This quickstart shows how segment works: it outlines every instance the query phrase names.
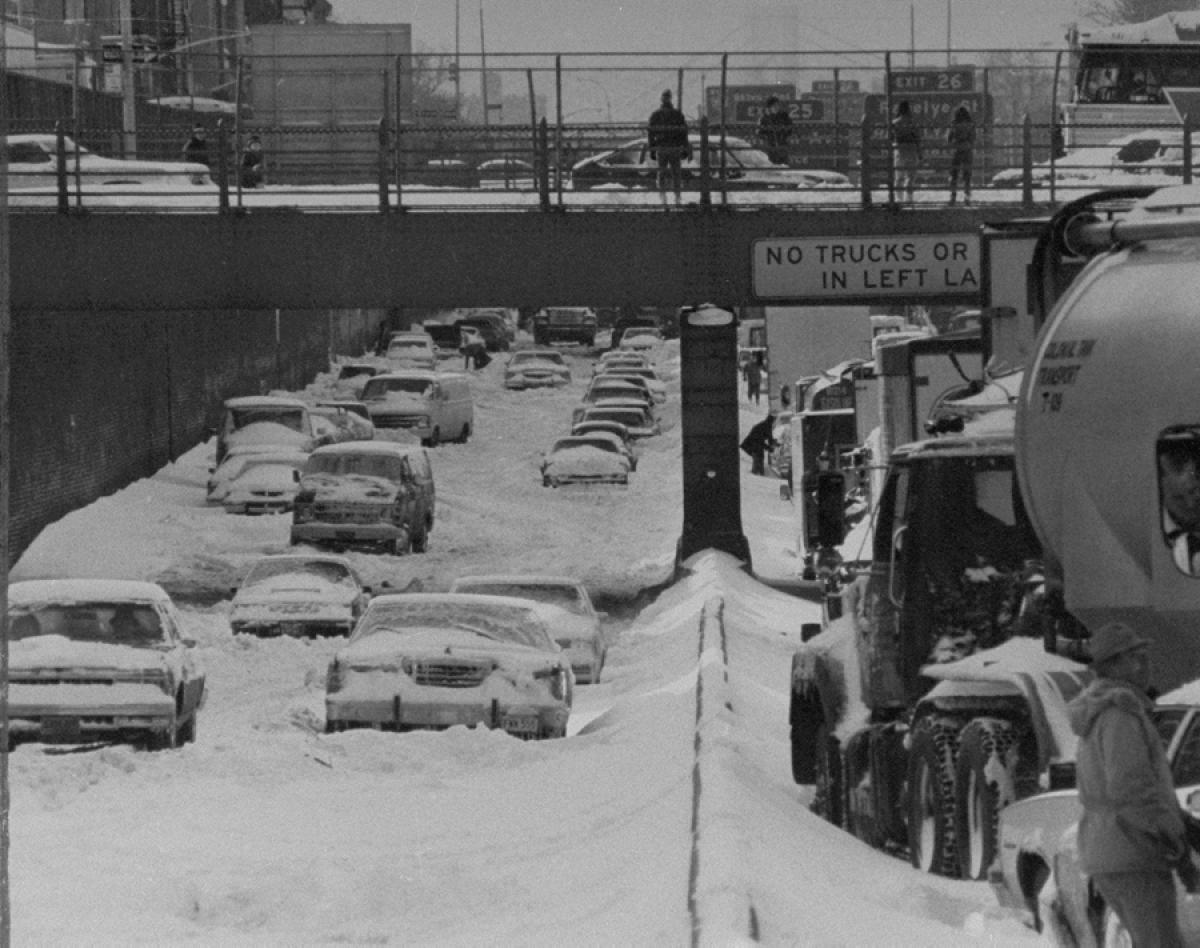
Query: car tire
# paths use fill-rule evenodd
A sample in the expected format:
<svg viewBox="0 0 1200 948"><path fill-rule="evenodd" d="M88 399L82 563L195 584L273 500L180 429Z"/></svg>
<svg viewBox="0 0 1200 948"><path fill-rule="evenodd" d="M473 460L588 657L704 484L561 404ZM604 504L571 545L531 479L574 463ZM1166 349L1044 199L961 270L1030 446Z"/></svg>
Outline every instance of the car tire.
<svg viewBox="0 0 1200 948"><path fill-rule="evenodd" d="M471 428L470 424L464 424L457 442L463 444L468 443L471 433Z"/></svg>
<svg viewBox="0 0 1200 948"><path fill-rule="evenodd" d="M959 877L974 881L984 880L996 853L999 810L1015 799L1015 777L1018 735L1010 722L992 718L972 720L961 732L956 769L956 835Z"/></svg>
<svg viewBox="0 0 1200 948"><path fill-rule="evenodd" d="M435 447L439 445L441 440L440 430L436 427L434 427L431 432L428 442L428 447Z"/></svg>
<svg viewBox="0 0 1200 948"><path fill-rule="evenodd" d="M186 723L181 726L178 730L178 743L181 745L194 743L197 735L197 726L198 713L194 710Z"/></svg>
<svg viewBox="0 0 1200 948"><path fill-rule="evenodd" d="M816 739L814 794L811 806L812 811L837 827L842 825L842 768L839 742L832 734L828 724L822 722L818 727Z"/></svg>
<svg viewBox="0 0 1200 948"><path fill-rule="evenodd" d="M908 846L910 863L925 872L952 877L956 875L958 866L955 836L957 729L951 721L938 718L924 718L913 730L909 754L906 796Z"/></svg>
<svg viewBox="0 0 1200 948"><path fill-rule="evenodd" d="M874 804L877 797L873 783L874 776L870 763L870 742L872 733L870 729L864 729L857 732L850 738L842 755L842 775L844 823L846 830L872 848L881 848L884 841ZM858 806L865 792L872 803L865 808Z"/></svg>

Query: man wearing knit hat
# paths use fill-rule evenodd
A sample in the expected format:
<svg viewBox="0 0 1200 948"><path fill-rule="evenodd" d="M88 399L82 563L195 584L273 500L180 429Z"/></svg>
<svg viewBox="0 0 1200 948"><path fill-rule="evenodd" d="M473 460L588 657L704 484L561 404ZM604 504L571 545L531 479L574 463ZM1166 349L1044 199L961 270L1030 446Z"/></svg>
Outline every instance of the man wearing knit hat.
<svg viewBox="0 0 1200 948"><path fill-rule="evenodd" d="M1098 629L1091 638L1091 662L1097 679L1067 706L1071 727L1079 737L1076 768L1077 784L1083 813L1078 830L1080 865L1129 932L1135 946L1181 946L1173 872L1178 872L1188 892L1200 887L1200 875L1191 860L1185 830L1161 738L1149 714L1153 704L1146 692L1149 685L1149 641L1124 622L1111 622Z"/></svg>

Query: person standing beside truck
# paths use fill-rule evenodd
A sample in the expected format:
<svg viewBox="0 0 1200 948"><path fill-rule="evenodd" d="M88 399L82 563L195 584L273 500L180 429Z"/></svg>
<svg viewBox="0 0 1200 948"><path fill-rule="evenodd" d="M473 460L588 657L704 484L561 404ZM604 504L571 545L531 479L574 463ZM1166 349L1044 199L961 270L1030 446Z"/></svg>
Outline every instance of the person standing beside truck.
<svg viewBox="0 0 1200 948"><path fill-rule="evenodd" d="M1078 827L1080 866L1127 929L1135 946L1182 946L1173 873L1177 872L1189 893L1200 889L1200 872L1192 862L1183 820L1161 738L1149 714L1153 704L1147 694L1150 678L1149 641L1123 622L1111 622L1096 630L1091 639L1091 664L1097 678L1067 706L1071 728L1079 736L1076 777L1083 814Z"/></svg>

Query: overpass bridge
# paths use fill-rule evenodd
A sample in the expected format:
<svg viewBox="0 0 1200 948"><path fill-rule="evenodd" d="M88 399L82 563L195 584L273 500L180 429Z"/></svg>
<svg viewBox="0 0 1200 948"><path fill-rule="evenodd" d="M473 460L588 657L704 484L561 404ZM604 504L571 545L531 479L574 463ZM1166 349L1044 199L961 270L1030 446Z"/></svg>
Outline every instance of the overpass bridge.
<svg viewBox="0 0 1200 948"><path fill-rule="evenodd" d="M150 377L166 357L166 378L146 383L167 407L146 425L171 424L173 405L203 397L210 401L247 391L216 369L188 378L181 364L211 358L211 353L183 355L160 337L177 334L183 321L222 319L221 345L231 352L273 345L268 335L239 332L262 311L315 311L353 308L584 305L715 305L732 311L747 305L888 301L896 303L979 303L981 287L979 227L1031 214L1023 204L974 207L757 205L748 207L698 203L693 206L462 207L410 212L308 210L299 204L221 213L193 210L52 213L16 207L9 217L9 295L15 326L32 338L50 314L64 316L87 350L153 310L163 322L124 336L117 363L144 367ZM736 327L731 319L681 320L684 505L679 559L710 546L750 560L740 514L736 349ZM204 429L193 426L186 434L171 434L158 456L144 459L143 468L165 463L202 438ZM16 419L38 412L44 385L14 385L11 412ZM27 491L42 480L15 470L14 504L19 503L23 474ZM867 275L854 286L827 279L837 270ZM91 464L92 450L78 447L65 464ZM142 468L102 485L107 490L149 472ZM81 438L72 413L68 429L41 436ZM22 464L20 445L14 442L14 468ZM44 522L26 528L26 542ZM95 497L86 491L72 506ZM67 512L50 507L45 517Z"/></svg>

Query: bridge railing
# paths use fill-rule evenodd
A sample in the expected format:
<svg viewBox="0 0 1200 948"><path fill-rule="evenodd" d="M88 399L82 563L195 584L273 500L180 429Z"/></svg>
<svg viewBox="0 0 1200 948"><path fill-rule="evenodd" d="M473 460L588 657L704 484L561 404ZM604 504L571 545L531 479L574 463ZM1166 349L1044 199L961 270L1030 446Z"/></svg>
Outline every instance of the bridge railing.
<svg viewBox="0 0 1200 948"><path fill-rule="evenodd" d="M673 92L693 131L693 160L685 166L685 196L690 202L739 206L782 203L854 207L899 205L888 122L900 101L909 101L921 127L923 152L912 203L923 206L949 201L950 149L946 134L952 112L963 106L976 118L971 194L976 203L1051 203L1076 186L1092 189L1108 174L1149 176L1167 182L1191 178L1190 131L1166 125L1160 152L1134 161L1139 147L1083 146L1066 151L1061 141L1109 140L1157 127L1138 121L1095 129L1060 124L1071 80L1064 51L961 50L821 52L793 51L753 53L542 54L335 56L238 55L225 86L236 91L223 117L201 118L193 107L172 124L169 108L142 115L136 131L119 125L121 110L75 107L64 117L64 98L16 97L11 131L45 131L56 126L94 152L126 159L177 158L194 120L209 126L211 185L147 190L133 174L97 180L80 171L45 175L51 188L19 186L16 209L48 206L66 210L161 206L240 211L279 205L388 210L484 205L551 209L655 206L655 164L643 145L647 117L665 87ZM792 118L790 135L776 155L789 169L785 174L742 166L761 165L767 147L757 124L769 94L782 98ZM257 136L265 159L261 181L243 180L239 170L246 143ZM710 140L705 166L695 141L704 123Z"/></svg>

